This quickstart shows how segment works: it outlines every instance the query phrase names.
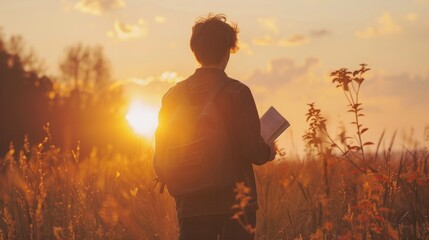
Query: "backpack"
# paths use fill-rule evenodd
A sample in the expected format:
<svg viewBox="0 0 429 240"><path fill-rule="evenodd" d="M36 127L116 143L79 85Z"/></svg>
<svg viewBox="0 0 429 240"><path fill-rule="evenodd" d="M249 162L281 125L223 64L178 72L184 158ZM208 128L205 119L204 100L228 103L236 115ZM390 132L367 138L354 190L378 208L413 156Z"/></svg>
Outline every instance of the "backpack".
<svg viewBox="0 0 429 240"><path fill-rule="evenodd" d="M233 166L232 148L225 118L217 104L216 98L229 82L234 82L229 80L222 83L208 93L207 101L203 102L198 102L192 100L188 90L188 81L185 80L177 84L174 95L161 109L160 115L166 116L164 121L160 121L156 134L156 144L154 160L154 167L160 181L166 185L170 194L174 197L190 193L214 189L218 189L232 185L235 182L232 176ZM174 107L168 106L170 103Z"/></svg>

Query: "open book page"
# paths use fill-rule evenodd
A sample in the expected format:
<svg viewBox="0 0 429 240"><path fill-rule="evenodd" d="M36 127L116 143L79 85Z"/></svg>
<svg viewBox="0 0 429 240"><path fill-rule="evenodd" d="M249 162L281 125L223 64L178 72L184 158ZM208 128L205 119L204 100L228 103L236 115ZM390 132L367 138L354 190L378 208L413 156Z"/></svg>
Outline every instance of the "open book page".
<svg viewBox="0 0 429 240"><path fill-rule="evenodd" d="M260 120L261 124L261 134L266 143L271 143L281 135L290 125L290 124L275 108L271 106L263 115Z"/></svg>

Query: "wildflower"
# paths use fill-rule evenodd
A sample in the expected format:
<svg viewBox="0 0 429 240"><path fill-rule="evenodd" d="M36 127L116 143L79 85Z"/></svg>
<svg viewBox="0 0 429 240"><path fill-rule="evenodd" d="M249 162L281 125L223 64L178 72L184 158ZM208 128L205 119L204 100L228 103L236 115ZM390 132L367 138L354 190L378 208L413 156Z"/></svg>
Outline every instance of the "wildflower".
<svg viewBox="0 0 429 240"><path fill-rule="evenodd" d="M352 81L350 74L352 74L353 73L347 70L349 69L345 68L341 68L341 69L335 71L331 73L331 77L332 76L336 77L332 80L333 83L338 82L337 88L338 87L342 87L344 91L349 91L349 85Z"/></svg>

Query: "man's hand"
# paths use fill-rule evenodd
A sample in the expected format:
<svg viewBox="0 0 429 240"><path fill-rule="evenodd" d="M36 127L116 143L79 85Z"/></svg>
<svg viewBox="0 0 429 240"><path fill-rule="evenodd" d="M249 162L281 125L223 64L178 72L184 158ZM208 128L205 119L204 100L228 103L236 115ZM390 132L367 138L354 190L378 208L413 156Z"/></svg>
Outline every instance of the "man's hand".
<svg viewBox="0 0 429 240"><path fill-rule="evenodd" d="M267 145L271 146L270 147L271 152L269 160L270 161L274 160L276 156L278 148L277 149L277 145L276 142L273 142Z"/></svg>

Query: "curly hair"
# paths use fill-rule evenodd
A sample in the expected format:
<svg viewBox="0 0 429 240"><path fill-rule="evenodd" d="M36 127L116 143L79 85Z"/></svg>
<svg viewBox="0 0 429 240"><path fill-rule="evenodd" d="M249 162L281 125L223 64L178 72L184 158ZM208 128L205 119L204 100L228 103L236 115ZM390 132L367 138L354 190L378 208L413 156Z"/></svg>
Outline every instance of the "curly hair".
<svg viewBox="0 0 429 240"><path fill-rule="evenodd" d="M192 35L190 41L190 46L198 62L204 65L208 65L217 64L221 62L223 58L228 52L233 53L238 50L238 42L237 35L239 31L237 25L234 23L228 24L225 15L221 14L209 14L208 17L199 17L192 28Z"/></svg>

